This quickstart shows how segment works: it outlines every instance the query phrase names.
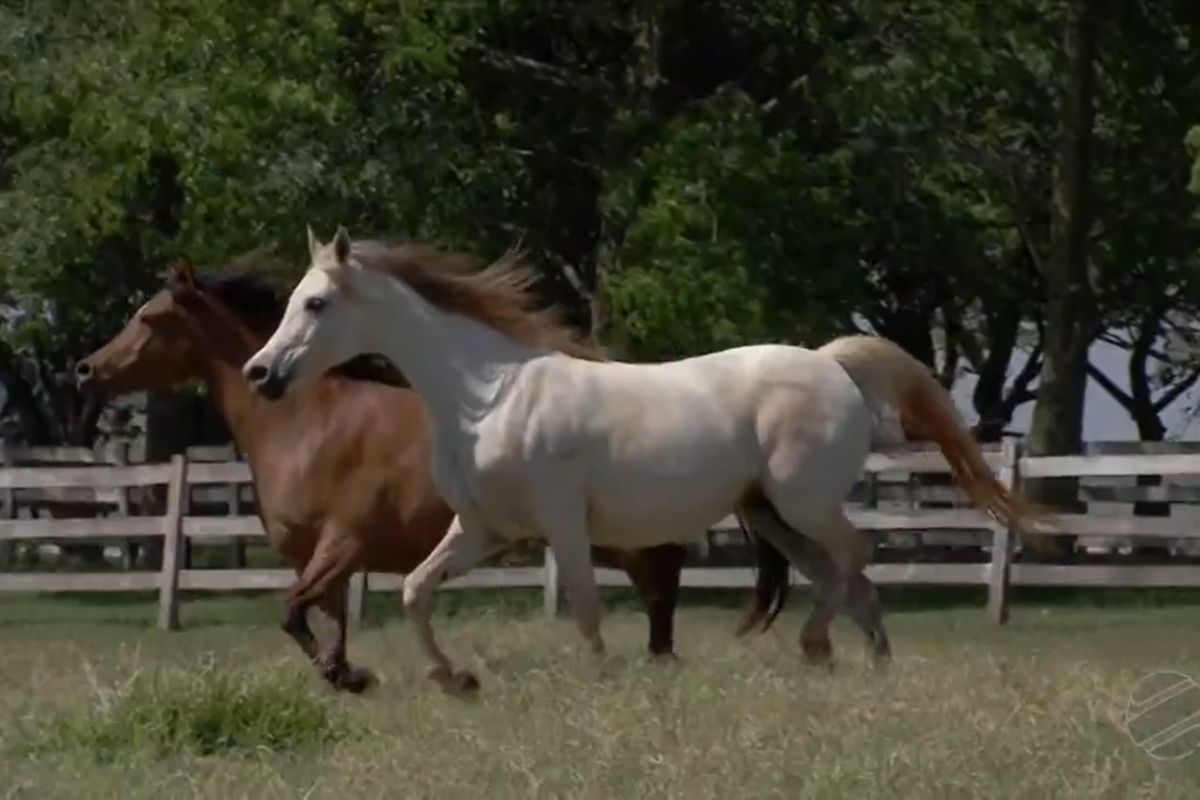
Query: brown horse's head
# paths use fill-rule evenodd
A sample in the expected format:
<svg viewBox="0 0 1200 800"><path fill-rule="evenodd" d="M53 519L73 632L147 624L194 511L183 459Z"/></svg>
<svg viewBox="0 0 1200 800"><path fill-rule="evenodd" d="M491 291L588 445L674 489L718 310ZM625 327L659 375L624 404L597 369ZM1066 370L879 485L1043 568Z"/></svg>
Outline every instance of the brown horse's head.
<svg viewBox="0 0 1200 800"><path fill-rule="evenodd" d="M113 339L77 364L76 375L81 388L109 394L168 389L183 382L208 377L214 359L238 368L265 342L282 317L284 302L268 281L249 272L206 279L196 275L187 261L172 271L165 288L148 300ZM333 372L345 378L402 387L408 383L389 361L373 355L364 355L338 366Z"/></svg>
<svg viewBox="0 0 1200 800"><path fill-rule="evenodd" d="M201 282L196 277L190 264L185 262L172 271L165 287L137 310L125 327L110 341L76 365L77 379L81 386L116 394L134 391L165 389L205 375L207 365L215 354L247 358L261 339L269 334L283 307L274 292L262 284L246 278L227 278Z"/></svg>

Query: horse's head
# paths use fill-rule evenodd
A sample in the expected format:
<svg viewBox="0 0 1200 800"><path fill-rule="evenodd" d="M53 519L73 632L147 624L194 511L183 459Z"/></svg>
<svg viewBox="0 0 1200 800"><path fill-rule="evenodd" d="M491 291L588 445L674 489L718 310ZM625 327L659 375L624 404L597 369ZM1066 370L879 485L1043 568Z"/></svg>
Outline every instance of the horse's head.
<svg viewBox="0 0 1200 800"><path fill-rule="evenodd" d="M77 363L76 375L79 386L117 394L134 391L164 389L198 377L204 363L202 348L190 323L191 312L200 299L191 265L186 261L172 271L166 287L139 308L121 331L102 347Z"/></svg>
<svg viewBox="0 0 1200 800"><path fill-rule="evenodd" d="M485 267L475 259L414 243L397 245L371 240L352 242L344 227L339 227L332 242L323 246L308 230L310 267L291 295L282 320L267 343L247 362L242 372L262 395L276 400L292 387L309 382L327 370L345 371L349 361L362 360L364 354L387 352L396 359L397 332L390 326L408 321L418 326L409 330L409 346L420 349L425 342L411 340L430 316L446 315L469 318L526 347L560 351L577 358L604 360L603 351L577 342L551 309L537 309L537 298L532 289L534 275L514 252ZM382 356L372 356L374 364L396 375L396 366Z"/></svg>
<svg viewBox="0 0 1200 800"><path fill-rule="evenodd" d="M262 395L277 400L286 392L315 380L321 374L345 364L370 351L361 347L358 340L365 330L366 315L361 308L373 292L366 284L374 277L358 267L351 254L351 240L345 228L339 226L332 242L323 246L309 228L308 239L311 261L310 268L291 294L281 322L269 340L244 366L243 373Z"/></svg>

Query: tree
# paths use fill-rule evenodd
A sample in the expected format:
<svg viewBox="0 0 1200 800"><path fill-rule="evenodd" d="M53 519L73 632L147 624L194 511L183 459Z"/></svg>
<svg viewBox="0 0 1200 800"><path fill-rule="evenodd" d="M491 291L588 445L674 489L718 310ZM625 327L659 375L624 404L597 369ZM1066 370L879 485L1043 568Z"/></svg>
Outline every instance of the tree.
<svg viewBox="0 0 1200 800"><path fill-rule="evenodd" d="M1063 47L1064 70L1059 112L1050 219L1050 250L1042 271L1046 295L1044 353L1036 403L1027 445L1032 454L1060 454L1080 452L1089 347L1098 332L1098 317L1089 268L1088 239L1092 222L1089 205L1094 109L1094 64L1096 47L1097 3L1093 0L1069 0ZM1030 493L1042 502L1071 506L1076 500L1077 480L1051 479L1029 483ZM1059 559L1069 554L1072 540L1067 537L1054 537L1053 546ZM1043 539L1031 543L1038 552L1046 552Z"/></svg>
<svg viewBox="0 0 1200 800"><path fill-rule="evenodd" d="M286 253L300 257L303 224L344 222L365 233L411 232L469 244L479 240L482 209L494 205L509 151L492 147L461 87L457 58L469 25L466 10L437 3L356 2L334 9L317 2L279 2L272 8L181 0L153 4L115 0L86 5L54 1L0 5L0 25L6 32L0 52L0 253L0 304L10 310L1 364L24 437L43 444L88 440L93 432L72 385L73 358L98 346L159 283L157 272L182 253L201 263L214 263L265 241L278 240Z"/></svg>

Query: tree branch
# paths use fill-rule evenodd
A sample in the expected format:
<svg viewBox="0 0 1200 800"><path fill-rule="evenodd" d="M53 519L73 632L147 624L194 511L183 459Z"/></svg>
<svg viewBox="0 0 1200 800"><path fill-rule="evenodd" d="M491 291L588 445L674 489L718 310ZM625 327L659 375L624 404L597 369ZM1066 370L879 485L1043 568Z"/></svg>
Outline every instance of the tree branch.
<svg viewBox="0 0 1200 800"><path fill-rule="evenodd" d="M1014 379L1005 402L1005 406L1009 413L1021 404L1037 399L1037 391L1029 389L1029 384L1040 374L1042 357L1042 342L1040 342L1032 349L1022 368Z"/></svg>
<svg viewBox="0 0 1200 800"><path fill-rule="evenodd" d="M559 66L535 60L527 57L486 48L477 48L474 52L478 64L511 80L520 80L560 92L581 93L605 96L615 93L613 87L603 79L570 71Z"/></svg>
<svg viewBox="0 0 1200 800"><path fill-rule="evenodd" d="M1022 199L1024 194L1009 161L992 147L975 145L968 142L968 146L980 153L986 164L989 160L998 169L1007 190L1004 194L1006 203L1022 244L1032 264L1040 275L1046 275L1046 266L1038 250L1036 241L1029 227L1029 221L1032 217Z"/></svg>
<svg viewBox="0 0 1200 800"><path fill-rule="evenodd" d="M1154 410L1158 413L1162 411L1192 387L1200 378L1200 368L1197 368L1184 378L1171 387L1153 403Z"/></svg>
<svg viewBox="0 0 1200 800"><path fill-rule="evenodd" d="M1118 386L1106 375L1095 366L1089 362L1088 367L1088 375L1094 379L1103 388L1128 412L1132 414L1134 410L1134 402L1132 397Z"/></svg>
<svg viewBox="0 0 1200 800"><path fill-rule="evenodd" d="M942 303L942 312L947 328L954 327L955 341L961 355L965 359L972 370L978 373L985 359L981 342L974 331L968 329L962 322L962 314L960 308L950 302Z"/></svg>

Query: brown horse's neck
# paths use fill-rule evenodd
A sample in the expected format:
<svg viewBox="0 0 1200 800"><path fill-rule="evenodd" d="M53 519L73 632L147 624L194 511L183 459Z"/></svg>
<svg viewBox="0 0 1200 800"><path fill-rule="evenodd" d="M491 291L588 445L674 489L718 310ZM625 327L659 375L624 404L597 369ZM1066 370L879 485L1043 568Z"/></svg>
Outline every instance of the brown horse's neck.
<svg viewBox="0 0 1200 800"><path fill-rule="evenodd" d="M200 324L197 328L201 347L205 355L200 370L211 395L227 425L238 449L253 463L265 440L294 400L287 398L273 403L256 394L242 373L242 366L268 338L255 333L239 321L228 317L226 312L217 314L217 324ZM209 314L216 310L210 306Z"/></svg>
<svg viewBox="0 0 1200 800"><path fill-rule="evenodd" d="M267 406L268 402L257 395L241 373L241 365L226 358L212 357L207 365L206 380L211 395L227 425L239 450L252 460L262 434L268 429L262 423L271 410ZM273 409L277 414L281 409ZM246 353L246 359L252 354Z"/></svg>

